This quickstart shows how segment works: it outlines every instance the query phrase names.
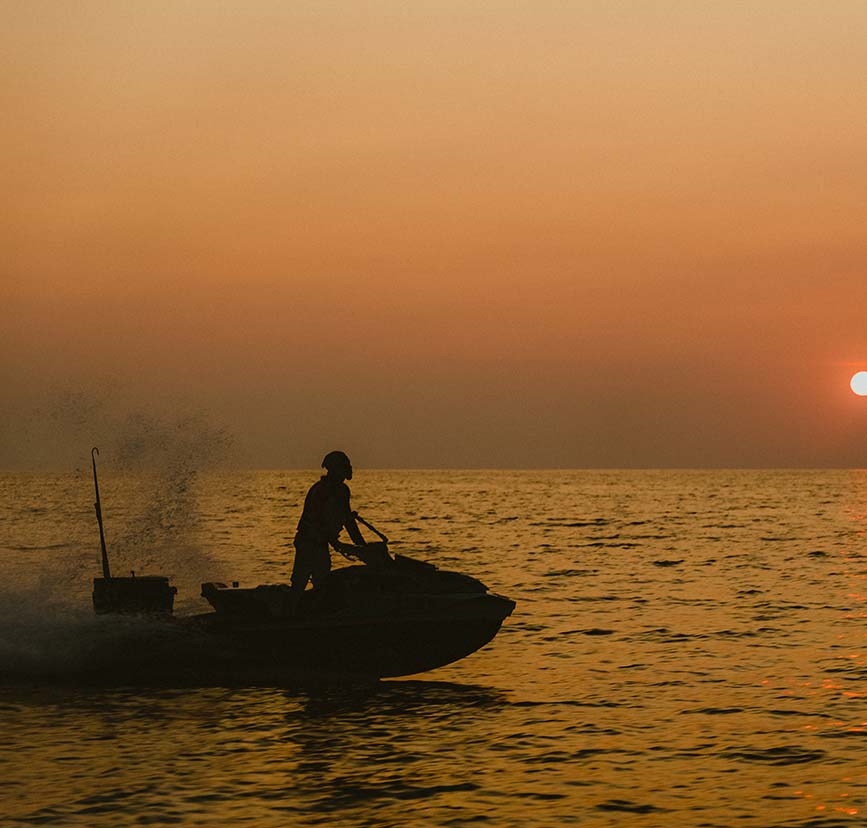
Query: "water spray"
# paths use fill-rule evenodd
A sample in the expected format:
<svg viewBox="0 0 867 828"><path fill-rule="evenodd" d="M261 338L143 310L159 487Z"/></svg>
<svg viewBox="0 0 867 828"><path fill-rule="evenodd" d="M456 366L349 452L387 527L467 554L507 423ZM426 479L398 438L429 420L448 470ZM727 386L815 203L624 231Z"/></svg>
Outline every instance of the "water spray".
<svg viewBox="0 0 867 828"><path fill-rule="evenodd" d="M93 605L98 614L115 613L154 614L158 615L171 614L176 587L170 586L168 577L160 576L136 576L134 570L129 577L111 577L105 538L95 458L100 453L96 446L91 451L95 492L95 511L99 527L102 561L103 578L94 578Z"/></svg>

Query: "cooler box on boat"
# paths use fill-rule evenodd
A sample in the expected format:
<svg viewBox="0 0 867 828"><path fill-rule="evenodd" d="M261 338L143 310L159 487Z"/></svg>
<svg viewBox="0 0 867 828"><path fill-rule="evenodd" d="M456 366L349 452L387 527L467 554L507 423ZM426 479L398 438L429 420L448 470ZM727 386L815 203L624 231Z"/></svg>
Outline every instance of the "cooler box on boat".
<svg viewBox="0 0 867 828"><path fill-rule="evenodd" d="M162 576L136 576L126 577L94 578L93 601L95 613L138 613L171 614L173 610L173 602L177 589L169 584L169 578Z"/></svg>

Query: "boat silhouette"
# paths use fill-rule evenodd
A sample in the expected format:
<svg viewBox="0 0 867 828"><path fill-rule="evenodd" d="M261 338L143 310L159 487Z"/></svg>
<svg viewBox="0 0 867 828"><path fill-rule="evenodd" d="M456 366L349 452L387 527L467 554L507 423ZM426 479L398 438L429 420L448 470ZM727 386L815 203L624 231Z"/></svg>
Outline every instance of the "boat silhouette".
<svg viewBox="0 0 867 828"><path fill-rule="evenodd" d="M172 614L176 590L163 575L113 577L110 572L104 538L95 461L92 454L104 574L93 581L93 606L98 615L143 617L155 623L139 627L134 645L126 644L100 666L106 677L127 681L186 679L212 680L222 683L254 682L283 683L300 678L373 680L421 673L460 660L489 643L516 606L514 601L490 591L481 581L463 573L441 570L433 564L389 551L387 538L363 519L358 519L378 534L381 541L354 548L360 563L334 570L323 585L298 595L286 584L261 585L248 588L216 582L203 582L201 594L212 606L212 612L176 617ZM156 630L149 642L146 630Z"/></svg>

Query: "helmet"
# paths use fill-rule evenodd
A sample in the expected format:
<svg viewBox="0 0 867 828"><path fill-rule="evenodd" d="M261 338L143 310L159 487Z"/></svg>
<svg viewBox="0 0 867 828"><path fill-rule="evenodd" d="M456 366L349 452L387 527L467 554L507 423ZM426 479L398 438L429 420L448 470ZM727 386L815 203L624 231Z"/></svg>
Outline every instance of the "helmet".
<svg viewBox="0 0 867 828"><path fill-rule="evenodd" d="M329 471L342 470L351 468L351 462L348 456L343 451L331 451L326 455L322 461L321 466Z"/></svg>

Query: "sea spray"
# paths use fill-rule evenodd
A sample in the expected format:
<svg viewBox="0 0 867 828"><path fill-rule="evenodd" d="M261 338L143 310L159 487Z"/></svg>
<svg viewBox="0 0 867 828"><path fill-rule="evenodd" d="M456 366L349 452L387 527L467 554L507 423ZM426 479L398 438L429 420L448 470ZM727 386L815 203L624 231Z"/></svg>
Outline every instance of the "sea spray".
<svg viewBox="0 0 867 828"><path fill-rule="evenodd" d="M94 495L89 452L92 446L100 447L98 462L107 545L113 574L126 576L130 573L170 575L179 587L178 609L198 600L200 581L221 578L220 567L198 540L202 517L199 500L201 474L215 472L231 461L232 440L226 429L214 423L206 413L181 402L154 405L134 402L118 379L104 378L98 382L62 385L45 394L21 433L32 450L33 468L74 469L74 488L68 489L69 477L63 478L64 491L58 495L67 503L75 503L74 520L66 524L61 538L23 537L12 526L9 540L0 539L0 546L30 549L26 563L33 571L25 581L39 580L40 549L50 558L50 567L41 567L43 575L34 597L45 607L90 603L91 578L101 573L98 531L93 506ZM11 494L13 509L44 508L49 505ZM46 510L45 521L58 530L52 510ZM48 556L48 539L54 547Z"/></svg>
<svg viewBox="0 0 867 828"><path fill-rule="evenodd" d="M107 684L144 683L157 680L166 672L175 677L183 676L185 668L206 651L199 631L160 617L136 615L95 615L89 605L65 606L44 606L40 591L12 591L4 587L0 591L0 686L37 683Z"/></svg>
<svg viewBox="0 0 867 828"><path fill-rule="evenodd" d="M126 502L115 524L109 553L119 572L134 571L169 575L180 588L179 607L198 596L198 586L203 581L220 577L219 566L207 550L201 548L198 539L202 517L199 505L200 477L203 472L214 471L227 456L230 440L225 430L212 426L203 414L184 414L175 419L158 418L151 414L137 412L128 416L111 444L116 455L113 469Z"/></svg>
<svg viewBox="0 0 867 828"><path fill-rule="evenodd" d="M32 588L3 586L0 590L0 681L7 683L23 680L54 679L83 672L93 660L93 653L107 637L118 637L103 620L94 615L89 605L68 606L51 599L57 594L40 584Z"/></svg>

